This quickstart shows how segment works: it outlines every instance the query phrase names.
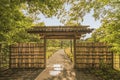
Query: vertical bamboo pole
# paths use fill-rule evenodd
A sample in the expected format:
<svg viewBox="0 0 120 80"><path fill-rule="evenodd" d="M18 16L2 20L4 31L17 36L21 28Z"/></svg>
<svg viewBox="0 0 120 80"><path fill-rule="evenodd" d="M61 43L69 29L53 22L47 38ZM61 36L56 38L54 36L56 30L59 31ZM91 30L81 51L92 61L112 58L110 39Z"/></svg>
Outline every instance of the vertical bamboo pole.
<svg viewBox="0 0 120 80"><path fill-rule="evenodd" d="M9 47L9 67L10 69L12 64L11 63L11 44Z"/></svg>
<svg viewBox="0 0 120 80"><path fill-rule="evenodd" d="M120 54L118 55L119 57L119 63L118 64L120 70ZM112 60L113 60L113 59L112 58Z"/></svg>
<svg viewBox="0 0 120 80"><path fill-rule="evenodd" d="M20 56L21 50L20 52L21 45L20 47L21 44L19 42L18 46L17 59L15 59L19 61L17 62L16 60L17 64L16 68L21 68L19 67L20 63Z"/></svg>
<svg viewBox="0 0 120 80"><path fill-rule="evenodd" d="M112 55L111 54L112 57L112 68L114 68L114 55L111 51ZM120 60L120 59L119 58L119 60Z"/></svg>
<svg viewBox="0 0 120 80"><path fill-rule="evenodd" d="M46 36L44 36L44 68L46 68Z"/></svg>
<svg viewBox="0 0 120 80"><path fill-rule="evenodd" d="M76 37L74 37L74 67L76 70Z"/></svg>
<svg viewBox="0 0 120 80"><path fill-rule="evenodd" d="M23 47L19 50L22 51L20 61L20 68L23 68L23 57L25 52L24 51L23 45L24 46L22 43L21 47Z"/></svg>

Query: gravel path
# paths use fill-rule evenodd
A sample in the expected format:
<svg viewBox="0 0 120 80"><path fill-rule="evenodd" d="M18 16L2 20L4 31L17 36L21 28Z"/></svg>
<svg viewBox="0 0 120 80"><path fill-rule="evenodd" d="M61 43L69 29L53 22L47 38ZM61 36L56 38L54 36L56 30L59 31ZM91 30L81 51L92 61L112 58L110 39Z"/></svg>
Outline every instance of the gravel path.
<svg viewBox="0 0 120 80"><path fill-rule="evenodd" d="M35 80L98 80L95 76L86 71L80 70L80 71L73 69L73 64L70 60L66 55L63 49L62 49L58 51L51 56L53 57L50 57L47 61L47 68L40 73Z"/></svg>

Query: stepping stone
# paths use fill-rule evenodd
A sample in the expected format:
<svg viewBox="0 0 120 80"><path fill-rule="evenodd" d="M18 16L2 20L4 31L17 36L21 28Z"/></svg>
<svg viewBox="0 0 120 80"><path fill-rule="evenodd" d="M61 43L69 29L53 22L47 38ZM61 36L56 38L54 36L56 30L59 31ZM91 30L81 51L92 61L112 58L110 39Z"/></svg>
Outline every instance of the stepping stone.
<svg viewBox="0 0 120 80"><path fill-rule="evenodd" d="M60 74L59 73L62 71L51 71L48 73L52 76L56 76Z"/></svg>

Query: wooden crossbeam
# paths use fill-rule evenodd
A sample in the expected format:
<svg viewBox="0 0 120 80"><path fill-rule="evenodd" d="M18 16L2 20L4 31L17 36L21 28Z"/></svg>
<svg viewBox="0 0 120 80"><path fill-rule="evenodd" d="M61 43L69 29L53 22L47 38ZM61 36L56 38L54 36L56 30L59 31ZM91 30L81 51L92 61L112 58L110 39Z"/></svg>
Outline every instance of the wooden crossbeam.
<svg viewBox="0 0 120 80"><path fill-rule="evenodd" d="M41 38L45 38L43 37L46 36L46 39L72 39L77 38L75 39L80 39L81 35L92 32L94 30L87 27L90 27L88 26L76 26L72 27L68 26L63 27L61 26L56 26L52 27L54 26L45 27L41 27L35 26L37 27L34 27L26 31L29 33L39 34L41 37Z"/></svg>

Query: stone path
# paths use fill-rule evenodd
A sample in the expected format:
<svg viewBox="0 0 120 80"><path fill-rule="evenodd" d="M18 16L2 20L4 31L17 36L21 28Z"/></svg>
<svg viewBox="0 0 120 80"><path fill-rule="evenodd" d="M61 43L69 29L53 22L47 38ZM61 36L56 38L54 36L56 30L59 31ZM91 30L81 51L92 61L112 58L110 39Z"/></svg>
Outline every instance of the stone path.
<svg viewBox="0 0 120 80"><path fill-rule="evenodd" d="M66 55L67 54L65 54L63 49L62 49L58 51L47 60L47 68L40 73L35 80L99 80L98 78L86 71L80 70L80 71L73 69L73 64L70 60Z"/></svg>

